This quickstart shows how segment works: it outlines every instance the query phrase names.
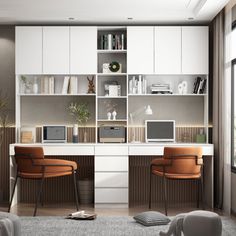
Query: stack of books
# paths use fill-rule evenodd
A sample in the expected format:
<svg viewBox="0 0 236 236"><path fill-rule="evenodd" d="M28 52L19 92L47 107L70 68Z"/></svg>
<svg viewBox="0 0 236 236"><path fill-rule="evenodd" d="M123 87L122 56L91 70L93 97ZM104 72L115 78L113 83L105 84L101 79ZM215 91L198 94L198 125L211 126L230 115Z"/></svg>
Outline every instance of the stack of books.
<svg viewBox="0 0 236 236"><path fill-rule="evenodd" d="M152 94L171 94L173 93L171 89L170 90L170 85L168 84L156 83L158 84L152 84L152 86L150 88Z"/></svg>
<svg viewBox="0 0 236 236"><path fill-rule="evenodd" d="M125 46L124 38L124 34L104 34L106 35L101 35L101 49L106 50L124 50L124 44Z"/></svg>
<svg viewBox="0 0 236 236"><path fill-rule="evenodd" d="M203 94L205 92L206 86L206 82L207 82L205 78L197 77L195 80L194 84L193 93L196 94Z"/></svg>

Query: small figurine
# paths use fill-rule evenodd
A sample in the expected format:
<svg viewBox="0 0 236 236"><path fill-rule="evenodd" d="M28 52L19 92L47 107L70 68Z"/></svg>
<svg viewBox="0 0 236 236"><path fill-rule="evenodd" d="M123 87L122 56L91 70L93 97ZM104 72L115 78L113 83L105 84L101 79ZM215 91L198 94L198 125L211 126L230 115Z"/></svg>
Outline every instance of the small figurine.
<svg viewBox="0 0 236 236"><path fill-rule="evenodd" d="M93 93L94 95L95 91L94 81L94 77L93 75L91 81L87 75L87 80L89 81L88 86L88 92L86 93L90 94L88 93Z"/></svg>

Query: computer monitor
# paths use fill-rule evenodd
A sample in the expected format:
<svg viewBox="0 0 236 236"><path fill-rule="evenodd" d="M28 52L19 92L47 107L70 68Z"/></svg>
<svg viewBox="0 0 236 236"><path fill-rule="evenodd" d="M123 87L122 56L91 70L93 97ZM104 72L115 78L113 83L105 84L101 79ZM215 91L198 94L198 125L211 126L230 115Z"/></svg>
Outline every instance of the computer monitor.
<svg viewBox="0 0 236 236"><path fill-rule="evenodd" d="M145 123L145 138L146 142L174 142L175 140L175 120L146 120Z"/></svg>
<svg viewBox="0 0 236 236"><path fill-rule="evenodd" d="M45 143L63 143L67 142L67 130L66 126L62 125L44 125L42 128L42 142Z"/></svg>

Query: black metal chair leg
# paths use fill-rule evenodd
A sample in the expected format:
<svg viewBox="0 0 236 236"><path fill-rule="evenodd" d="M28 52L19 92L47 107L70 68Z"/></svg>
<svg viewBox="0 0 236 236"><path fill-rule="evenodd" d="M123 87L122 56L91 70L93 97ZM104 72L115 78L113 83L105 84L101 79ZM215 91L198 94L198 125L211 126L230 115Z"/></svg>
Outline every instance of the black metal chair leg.
<svg viewBox="0 0 236 236"><path fill-rule="evenodd" d="M166 179L163 175L163 184L164 192L163 190L164 194L164 198L165 210L165 214L167 217L167 192L166 183Z"/></svg>
<svg viewBox="0 0 236 236"><path fill-rule="evenodd" d="M79 210L78 195L77 187L76 176L76 171L73 172L74 187L75 196L76 206L77 212Z"/></svg>
<svg viewBox="0 0 236 236"><path fill-rule="evenodd" d="M34 211L34 215L32 216L36 216L37 211L38 203L40 199L40 197L42 193L43 186L44 180L44 176L41 180L41 182L39 190L37 195L35 207Z"/></svg>
<svg viewBox="0 0 236 236"><path fill-rule="evenodd" d="M14 195L17 182L18 178L18 176L16 176L16 177L13 189L11 196L10 203L9 202L8 212L10 212L11 207Z"/></svg>
<svg viewBox="0 0 236 236"><path fill-rule="evenodd" d="M202 170L201 179L201 186L202 200L202 207L204 211L205 208L205 200L204 185L204 173Z"/></svg>
<svg viewBox="0 0 236 236"><path fill-rule="evenodd" d="M151 209L151 198L152 190L151 192L152 184L152 168L150 168L150 172L149 185L149 209Z"/></svg>
<svg viewBox="0 0 236 236"><path fill-rule="evenodd" d="M199 208L199 192L201 191L199 191L201 180L199 179L197 179L197 208Z"/></svg>

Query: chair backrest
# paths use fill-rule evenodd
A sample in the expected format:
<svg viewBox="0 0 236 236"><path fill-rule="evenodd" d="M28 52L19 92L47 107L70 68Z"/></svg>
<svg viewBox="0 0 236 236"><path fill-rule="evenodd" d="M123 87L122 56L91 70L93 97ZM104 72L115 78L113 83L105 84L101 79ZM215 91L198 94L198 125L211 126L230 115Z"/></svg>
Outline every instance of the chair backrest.
<svg viewBox="0 0 236 236"><path fill-rule="evenodd" d="M31 173L40 173L42 172L42 168L33 165L33 159L43 159L44 157L43 147L29 147L15 146L14 151L15 149L15 158L17 165L18 172Z"/></svg>
<svg viewBox="0 0 236 236"><path fill-rule="evenodd" d="M164 159L170 159L171 161L171 165L166 167L165 170L166 173L179 174L199 174L201 171L201 165L203 164L202 153L202 149L198 147L169 147L165 147L164 150Z"/></svg>

